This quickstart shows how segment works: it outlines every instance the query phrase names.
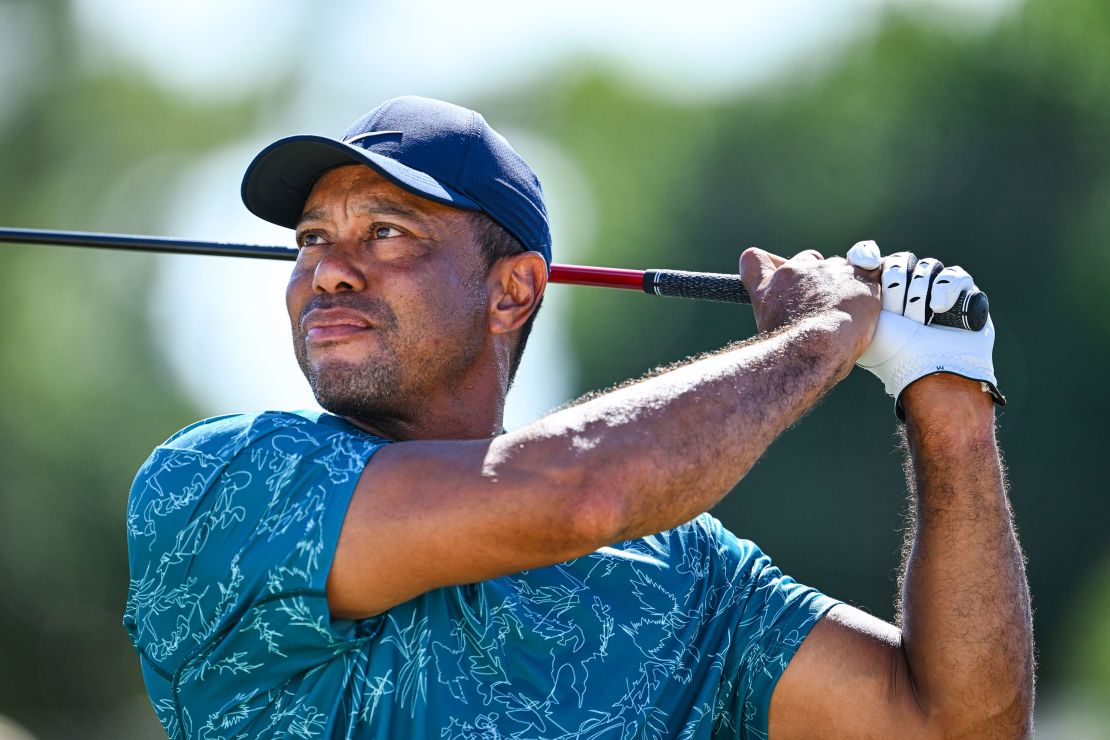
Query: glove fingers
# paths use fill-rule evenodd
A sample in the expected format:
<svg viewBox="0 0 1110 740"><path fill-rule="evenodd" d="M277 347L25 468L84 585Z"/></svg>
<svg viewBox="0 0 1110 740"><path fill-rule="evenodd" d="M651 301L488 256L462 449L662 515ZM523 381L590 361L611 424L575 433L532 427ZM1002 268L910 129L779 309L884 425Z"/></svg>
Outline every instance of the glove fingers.
<svg viewBox="0 0 1110 740"><path fill-rule="evenodd" d="M851 264L866 270L872 270L877 269L882 266L883 262L879 248L875 241L870 240L858 242L847 252L847 261Z"/></svg>
<svg viewBox="0 0 1110 740"><path fill-rule="evenodd" d="M945 267L937 276L933 283L929 303L929 309L936 313L942 313L951 309L962 292L973 292L977 290L973 279L961 266Z"/></svg>
<svg viewBox="0 0 1110 740"><path fill-rule="evenodd" d="M916 258L911 252L900 252L887 256L883 261L883 269L881 286L882 310L901 315L904 310L906 298L906 290L909 280L909 276L916 263Z"/></svg>
<svg viewBox="0 0 1110 740"><path fill-rule="evenodd" d="M945 268L939 260L929 258L918 260L912 253L902 252L885 257L882 264L882 310L871 342L856 363L874 374L882 381L887 392L895 398L897 415L904 420L900 399L905 388L919 379L935 373L950 373L978 381L1000 406L1005 404L1005 399L998 390L992 359L992 351L995 337L993 324L989 315L983 330L975 332L941 326L929 326L924 323L935 312L944 312L952 309L961 293L977 290L972 277L960 267Z"/></svg>
<svg viewBox="0 0 1110 740"><path fill-rule="evenodd" d="M926 323L926 309L928 305L930 290L934 277L945 268L940 261L932 258L926 258L918 261L915 265L908 284L904 315L916 321Z"/></svg>

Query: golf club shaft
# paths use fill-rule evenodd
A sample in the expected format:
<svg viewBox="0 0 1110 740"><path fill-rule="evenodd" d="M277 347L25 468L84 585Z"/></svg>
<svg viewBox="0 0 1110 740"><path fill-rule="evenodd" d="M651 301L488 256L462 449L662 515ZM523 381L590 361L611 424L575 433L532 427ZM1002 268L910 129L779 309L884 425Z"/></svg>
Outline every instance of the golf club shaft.
<svg viewBox="0 0 1110 740"><path fill-rule="evenodd" d="M715 301L750 304L751 300L738 275L670 270L637 270L570 265L551 264L549 281L555 283L639 290L650 294ZM168 253L258 258L294 261L299 250L289 247L189 240L175 238L104 233L12 228L0 228L0 242L97 248ZM962 294L951 311L934 315L932 323L976 331L985 325L988 308L986 295L978 291Z"/></svg>

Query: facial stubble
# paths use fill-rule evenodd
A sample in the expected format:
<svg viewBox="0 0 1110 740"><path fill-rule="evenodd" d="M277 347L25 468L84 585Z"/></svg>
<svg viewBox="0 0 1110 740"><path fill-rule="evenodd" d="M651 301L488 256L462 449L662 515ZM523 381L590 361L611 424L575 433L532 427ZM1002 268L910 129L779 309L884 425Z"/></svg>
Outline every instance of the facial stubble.
<svg viewBox="0 0 1110 740"><path fill-rule="evenodd" d="M426 400L432 396L450 392L480 358L486 332L486 299L480 281L468 286L466 311L457 307L440 310L440 322L402 322L386 304L351 295L311 301L301 314L318 307L347 306L373 318L375 349L361 361L334 360L310 362L306 335L300 330L300 320L293 328L293 343L297 360L321 408L340 416L371 422L386 419L412 421L419 415Z"/></svg>

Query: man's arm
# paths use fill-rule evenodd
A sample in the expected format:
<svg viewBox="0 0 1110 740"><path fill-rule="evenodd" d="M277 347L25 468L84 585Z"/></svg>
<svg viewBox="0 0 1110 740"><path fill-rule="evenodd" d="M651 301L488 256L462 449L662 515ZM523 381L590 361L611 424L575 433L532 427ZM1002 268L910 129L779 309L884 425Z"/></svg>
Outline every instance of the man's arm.
<svg viewBox="0 0 1110 740"><path fill-rule="evenodd" d="M1034 671L1030 603L1022 556L1014 530L994 430L993 402L977 383L951 374L928 375L907 388L902 397L907 419L908 473L914 525L909 536L901 598L900 630L851 607L836 607L811 632L781 678L770 703L770 737L1023 737L1030 734Z"/></svg>
<svg viewBox="0 0 1110 740"><path fill-rule="evenodd" d="M437 587L475 582L580 556L607 544L668 529L705 512L738 482L780 432L794 422L848 371L870 339L879 309L875 279L839 260L819 261L811 255L785 265L782 259L750 251L744 256L745 281L781 313L781 330L551 415L522 429L490 440L396 443L379 451L365 470L352 499L328 581L328 600L335 616L366 617Z"/></svg>

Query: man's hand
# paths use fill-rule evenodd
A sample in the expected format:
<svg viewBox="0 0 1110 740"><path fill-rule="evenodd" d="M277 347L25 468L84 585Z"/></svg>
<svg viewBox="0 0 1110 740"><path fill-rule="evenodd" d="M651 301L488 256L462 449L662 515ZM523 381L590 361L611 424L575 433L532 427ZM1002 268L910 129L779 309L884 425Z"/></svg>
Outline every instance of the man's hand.
<svg viewBox="0 0 1110 740"><path fill-rule="evenodd" d="M926 326L926 308L938 313L951 309L961 292L975 290L976 286L971 276L960 267L944 267L938 260L927 258L918 260L912 253L902 252L887 256L882 262L882 311L871 343L856 363L876 375L884 384L887 393L896 398L896 412L902 418L902 395L907 386L926 376L938 373L950 373L978 382L1002 406L1006 401L998 391L992 358L994 328L989 316L985 328L976 332L937 326Z"/></svg>
<svg viewBox="0 0 1110 740"><path fill-rule="evenodd" d="M870 343L880 311L878 272L851 265L845 259L837 257L825 259L816 250L808 250L788 259L752 247L743 253L740 260L740 274L751 297L759 331L773 331L811 316L826 315L843 320L838 335L842 340L853 362Z"/></svg>

